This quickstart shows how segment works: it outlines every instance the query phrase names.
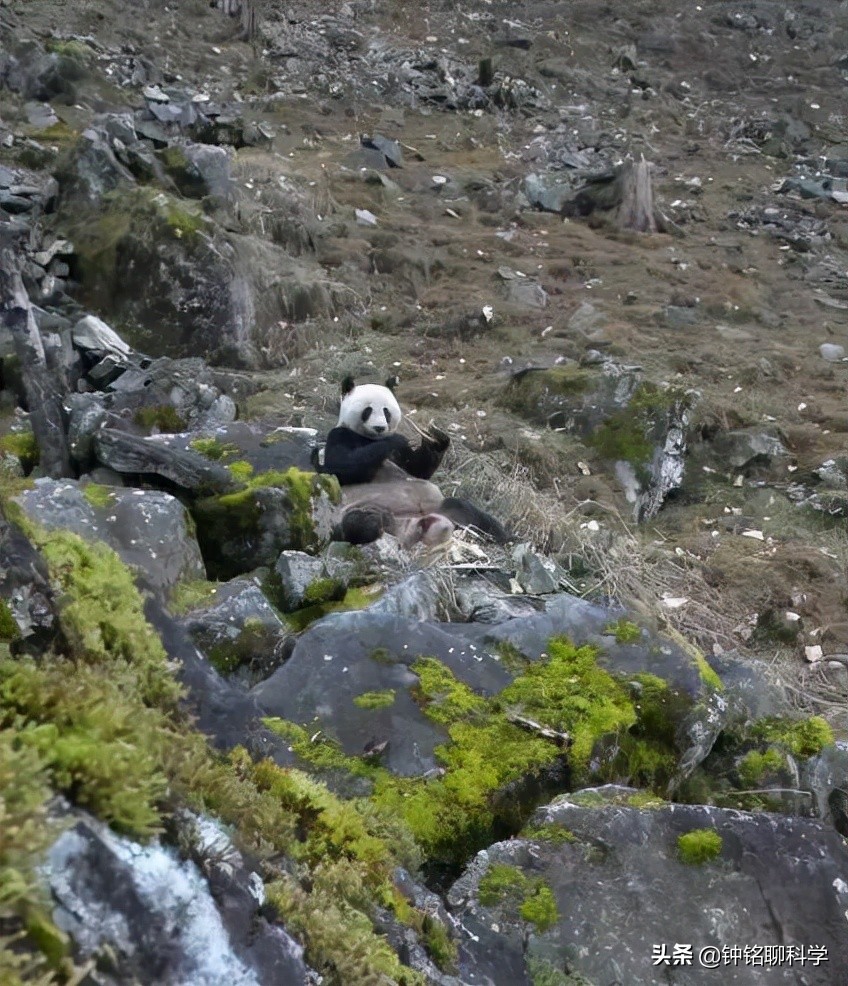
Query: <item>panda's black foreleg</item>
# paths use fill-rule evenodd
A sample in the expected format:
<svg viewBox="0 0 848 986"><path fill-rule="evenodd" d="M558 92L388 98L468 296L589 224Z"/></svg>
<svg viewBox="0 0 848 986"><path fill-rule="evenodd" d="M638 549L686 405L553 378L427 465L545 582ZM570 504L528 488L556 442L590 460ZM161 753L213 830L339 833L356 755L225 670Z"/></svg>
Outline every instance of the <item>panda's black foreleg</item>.
<svg viewBox="0 0 848 986"><path fill-rule="evenodd" d="M512 540L511 535L495 518L466 500L452 497L443 500L436 512L446 517L459 527L473 527L491 538L499 544L504 544Z"/></svg>
<svg viewBox="0 0 848 986"><path fill-rule="evenodd" d="M429 480L437 470L442 461L450 443L449 437L434 427L435 438L424 438L418 448L414 448L410 445L392 454L392 460L412 477L420 479Z"/></svg>

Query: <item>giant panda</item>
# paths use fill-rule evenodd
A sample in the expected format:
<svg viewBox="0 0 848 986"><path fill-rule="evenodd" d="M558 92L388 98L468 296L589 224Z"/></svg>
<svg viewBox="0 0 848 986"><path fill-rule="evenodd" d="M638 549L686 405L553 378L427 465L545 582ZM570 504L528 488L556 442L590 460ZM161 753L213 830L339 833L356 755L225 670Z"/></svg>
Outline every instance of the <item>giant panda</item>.
<svg viewBox="0 0 848 986"><path fill-rule="evenodd" d="M444 497L438 487L429 481L441 462L450 444L449 436L431 426L432 437L425 437L417 449L397 430L403 416L394 392L398 379L392 376L384 385L356 385L351 375L342 381L341 402L338 423L328 434L323 454L315 463L319 471L335 475L342 488L342 507L336 537L354 544L370 543L385 533L394 534L406 548L421 543L430 546L448 541L457 526L475 528L500 543L505 543L510 537L497 520L465 500Z"/></svg>

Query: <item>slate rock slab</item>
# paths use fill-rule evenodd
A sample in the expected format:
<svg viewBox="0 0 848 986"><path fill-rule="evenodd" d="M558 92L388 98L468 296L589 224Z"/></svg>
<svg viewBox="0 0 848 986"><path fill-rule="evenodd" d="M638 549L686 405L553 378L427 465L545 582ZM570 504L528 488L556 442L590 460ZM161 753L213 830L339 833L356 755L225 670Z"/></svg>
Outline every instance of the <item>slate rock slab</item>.
<svg viewBox="0 0 848 986"><path fill-rule="evenodd" d="M96 504L86 497L83 487L71 480L60 481L43 478L36 481L34 487L19 494L16 500L31 519L51 530L67 529L90 541L102 540L109 544L125 563L141 573L148 587L164 593L180 580L204 578L205 571L199 547L191 531L188 514L183 504L172 495L159 491L98 487Z"/></svg>
<svg viewBox="0 0 848 986"><path fill-rule="evenodd" d="M498 843L480 853L448 893L448 904L465 930L459 961L462 981L508 986L532 981L521 959L526 932L528 964L544 962L560 972L583 976L590 983L678 984L712 986L718 981L739 986L786 983L825 986L845 983L848 954L845 913L848 908L848 852L839 834L827 826L808 819L681 804L644 808L626 806L631 789L603 788L562 796L536 812L529 824L570 833L565 842L543 836ZM559 916L550 929L542 933L523 922L510 901L483 908L478 899L479 882L493 863L515 867L530 878L542 880L552 890ZM828 958L819 964L779 961L769 967L741 961L707 968L698 961L703 948L718 950L735 946L821 946ZM695 866L680 861L677 837L704 828L722 837L717 858ZM665 946L670 956L676 943L692 946L692 965L653 964L654 948Z"/></svg>
<svg viewBox="0 0 848 986"><path fill-rule="evenodd" d="M209 986L225 982L234 986L256 986L272 982L281 986L301 986L308 977L300 946L279 926L273 926L260 915L259 881L250 893L250 876L238 852L229 851L225 865L210 860L212 875L209 882L196 864L179 859L175 851L156 842L143 846L119 836L89 816L79 813L75 825L63 833L49 851L45 874L55 901L54 920L71 935L81 956L87 958L106 946L115 968L97 979L110 986L132 981Z"/></svg>
<svg viewBox="0 0 848 986"><path fill-rule="evenodd" d="M512 681L516 673L505 665L502 655L506 644L529 661L541 660L552 637L565 636L577 644L589 643L600 647L598 662L603 668L627 680L627 676L646 672L661 678L692 701L689 711L677 724L681 767L688 773L707 755L724 720L728 705L720 693L708 689L692 656L671 642L644 633L633 643L618 643L610 628L621 614L563 593L548 598L543 611L495 624L465 624L418 620L400 615L377 604L366 610L332 614L302 633L288 661L251 692L267 714L324 730L338 741L347 755L362 755L364 739L373 735L390 741L382 762L399 775L420 775L439 766L433 750L446 739L446 731L423 713L409 693L419 682L411 667L419 657L433 657L443 663L456 677L482 696L494 696ZM395 692L394 703L384 708L360 708L353 700L367 692Z"/></svg>

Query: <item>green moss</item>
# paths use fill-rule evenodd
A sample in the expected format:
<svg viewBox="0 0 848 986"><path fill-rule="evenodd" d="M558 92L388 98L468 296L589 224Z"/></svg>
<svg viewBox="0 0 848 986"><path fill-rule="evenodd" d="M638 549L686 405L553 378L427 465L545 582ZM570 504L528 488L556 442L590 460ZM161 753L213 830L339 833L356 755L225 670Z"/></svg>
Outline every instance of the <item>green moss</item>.
<svg viewBox="0 0 848 986"><path fill-rule="evenodd" d="M113 490L109 487L94 483L88 483L83 488L83 493L86 499L91 506L96 508L105 509L111 506L114 501L114 497Z"/></svg>
<svg viewBox="0 0 848 986"><path fill-rule="evenodd" d="M785 755L773 747L763 752L754 750L747 753L739 763L738 768L740 779L744 786L750 788L761 788L770 777L780 773L787 766Z"/></svg>
<svg viewBox="0 0 848 986"><path fill-rule="evenodd" d="M515 675L519 675L525 671L531 662L509 641L502 641L497 644L496 649L496 655L508 671Z"/></svg>
<svg viewBox="0 0 848 986"><path fill-rule="evenodd" d="M338 612L362 609L379 599L379 593L370 592L362 588L348 588L341 600L311 605L283 615L284 622L295 632L301 632L317 620L333 612Z"/></svg>
<svg viewBox="0 0 848 986"><path fill-rule="evenodd" d="M695 655L695 659L702 682L709 687L717 691L722 691L724 687L720 677L716 671L710 665L702 653L698 652Z"/></svg>
<svg viewBox="0 0 848 986"><path fill-rule="evenodd" d="M528 885L528 879L522 871L516 867L507 864L495 863L490 866L479 882L477 896L481 905L488 907L495 906L510 898L523 898Z"/></svg>
<svg viewBox="0 0 848 986"><path fill-rule="evenodd" d="M677 841L678 855L681 862L690 865L700 865L715 859L720 855L722 849L723 841L720 835L712 829L697 829L679 836Z"/></svg>
<svg viewBox="0 0 848 986"><path fill-rule="evenodd" d="M556 901L550 887L540 878L531 879L515 866L497 863L490 866L480 881L478 888L478 899L481 905L488 907L497 906L504 908L507 912L515 911L521 919L532 925L540 932L547 930L555 924L559 917Z"/></svg>
<svg viewBox="0 0 848 986"><path fill-rule="evenodd" d="M29 473L39 461L40 453L36 438L32 432L13 432L0 437L0 453L5 453L13 455L19 459L25 473Z"/></svg>
<svg viewBox="0 0 848 986"><path fill-rule="evenodd" d="M422 975L402 965L397 955L383 938L376 935L367 915L321 886L314 886L310 894L305 891L290 877L266 885L266 898L268 903L291 930L304 936L307 944L306 955L308 963L331 982L343 986L354 983L396 984L400 986L424 986L426 980Z"/></svg>
<svg viewBox="0 0 848 986"><path fill-rule="evenodd" d="M614 636L618 644L628 644L637 642L641 639L642 633L641 627L631 621L621 618L615 624L611 624L604 629L604 634Z"/></svg>
<svg viewBox="0 0 848 986"><path fill-rule="evenodd" d="M419 932L425 947L430 957L441 971L450 973L455 970L458 954L458 946L452 938L444 924L434 916L425 913L422 918Z"/></svg>
<svg viewBox="0 0 848 986"><path fill-rule="evenodd" d="M0 980L14 982L21 969L35 970L46 954L55 964L63 952L63 937L35 912L40 898L32 870L55 833L46 811L49 800L59 790L120 830L141 839L161 829L170 811L183 806L215 816L235 830L238 846L266 860L265 864L295 896L286 922L307 937L307 949L330 986L345 986L352 981L382 981L375 975L418 986L422 978L405 968L369 919L376 902L389 901L395 890L390 877L396 864L415 870L421 859L409 833L397 819L369 802L342 802L321 784L298 771L283 770L269 761L254 764L244 750L234 750L226 760L214 752L179 706L181 690L161 643L143 618L142 600L125 566L104 545L86 545L73 534L32 531L46 559L61 602L59 618L68 646L67 654L43 653L37 660L10 659L7 645L0 645L0 887L0 920L5 931L22 932L14 968L0 948ZM304 886L282 874L274 861L284 857L294 862ZM273 905L281 902L279 894L268 894ZM349 975L361 971L365 978L350 980Z"/></svg>
<svg viewBox="0 0 848 986"><path fill-rule="evenodd" d="M636 715L633 704L624 685L597 665L597 649L589 646L577 647L568 640L554 639L549 642L549 659L531 664L525 673L500 693L499 702L503 707L518 706L527 715L544 725L569 734L571 738L568 756L573 768L579 772L586 769L595 744L603 735L622 733L635 723Z"/></svg>
<svg viewBox="0 0 848 986"><path fill-rule="evenodd" d="M205 227L206 221L202 214L171 202L165 210L166 222L175 237L179 239L190 239L196 236Z"/></svg>
<svg viewBox="0 0 848 986"><path fill-rule="evenodd" d="M45 50L84 65L90 64L96 58L93 50L84 42L74 39L61 40L57 39L50 39L45 42Z"/></svg>
<svg viewBox="0 0 848 986"><path fill-rule="evenodd" d="M821 752L823 748L834 743L834 735L832 729L825 719L819 716L813 716L804 720L796 720L773 718L759 720L752 729L752 736L781 746L794 756L804 758L815 756Z"/></svg>
<svg viewBox="0 0 848 986"><path fill-rule="evenodd" d="M36 534L36 541L49 567L52 576L65 594L59 616L62 629L78 659L92 665L109 664L118 678L122 669L127 669L145 702L175 705L183 692L172 676L167 656L161 642L144 617L142 599L130 573L112 549L101 543L89 544L67 530Z"/></svg>
<svg viewBox="0 0 848 986"><path fill-rule="evenodd" d="M241 631L235 639L222 642L211 648L208 656L210 662L220 674L225 676L231 674L243 665L250 665L256 657L273 648L277 635L275 630L267 626L260 619L248 618L244 623Z"/></svg>
<svg viewBox="0 0 848 986"><path fill-rule="evenodd" d="M9 642L17 639L20 635L19 627L9 606L5 599L0 598L0 641Z"/></svg>
<svg viewBox="0 0 848 986"><path fill-rule="evenodd" d="M532 986L593 986L592 982L578 973L573 972L569 973L562 971L546 959L529 953L526 957L527 970Z"/></svg>
<svg viewBox="0 0 848 986"><path fill-rule="evenodd" d="M526 921L534 926L538 932L542 933L555 925L559 918L559 914L555 898L550 887L544 884L539 884L526 896L519 909L520 916Z"/></svg>
<svg viewBox="0 0 848 986"><path fill-rule="evenodd" d="M522 837L536 841L543 841L554 844L574 843L578 841L577 836L567 828L554 824L528 825L521 833Z"/></svg>
<svg viewBox="0 0 848 986"><path fill-rule="evenodd" d="M625 802L627 806L640 809L661 807L666 804L665 800L650 792L646 791L638 791L626 797Z"/></svg>
<svg viewBox="0 0 848 986"><path fill-rule="evenodd" d="M670 411L678 404L688 404L689 397L678 388L662 388L644 381L635 391L627 407L609 417L586 439L586 443L597 450L603 458L613 461L626 461L633 466L638 478L644 482L658 440L666 425Z"/></svg>
<svg viewBox="0 0 848 986"><path fill-rule="evenodd" d="M254 468L251 463L243 460L239 460L228 464L227 467L231 475L237 482L246 483L250 480L254 472Z"/></svg>
<svg viewBox="0 0 848 986"><path fill-rule="evenodd" d="M28 975L16 976L22 972L23 961L18 961L4 946L4 935L15 933L24 937L18 944L19 949L30 953L30 972L47 975L47 967L60 968L68 950L67 938L51 923L49 916L49 902L36 875L36 867L43 862L43 853L59 833L59 826L49 820L48 803L52 797L48 767L35 749L20 743L16 729L0 727L0 923L4 927L0 937L0 983L30 981Z"/></svg>
<svg viewBox="0 0 848 986"><path fill-rule="evenodd" d="M78 132L61 120L57 120L57 122L48 127L31 133L32 139L42 142L56 145L61 148L67 148L74 144L77 140L79 136Z"/></svg>
<svg viewBox="0 0 848 986"><path fill-rule="evenodd" d="M204 580L188 580L175 584L171 591L169 602L169 610L174 615L181 615L209 603L215 595L220 583Z"/></svg>
<svg viewBox="0 0 848 986"><path fill-rule="evenodd" d="M238 447L231 443L225 443L213 438L195 438L189 442L189 447L194 451L213 461L219 461L237 454L239 451Z"/></svg>
<svg viewBox="0 0 848 986"><path fill-rule="evenodd" d="M486 709L486 701L478 696L465 684L457 680L449 669L441 662L434 658L421 658L412 665L411 670L418 676L420 685L412 692L424 709L428 717L439 723L447 724L454 723L472 715L481 715Z"/></svg>
<svg viewBox="0 0 848 986"><path fill-rule="evenodd" d="M149 429L155 428L161 433L179 433L186 430L187 424L172 405L164 404L140 408L135 415L135 423L144 428Z"/></svg>
<svg viewBox="0 0 848 986"><path fill-rule="evenodd" d="M380 691L367 692L357 696L352 700L357 707L365 709L377 709L389 707L395 703L395 691L391 689Z"/></svg>
<svg viewBox="0 0 848 986"><path fill-rule="evenodd" d="M320 578L315 580L306 587L303 598L306 605L315 605L337 600L344 597L346 589L343 583L331 578Z"/></svg>
<svg viewBox="0 0 848 986"><path fill-rule="evenodd" d="M331 503L337 504L340 499L340 488L335 477L305 471L292 467L285 471L270 471L251 476L243 490L213 498L212 503L218 510L235 518L240 525L250 527L258 521L258 511L254 491L266 486L286 490L291 512L289 518L292 546L302 550L309 550L317 545L312 513L313 499L323 495L328 497Z"/></svg>
<svg viewBox="0 0 848 986"><path fill-rule="evenodd" d="M566 407L569 398L573 401L588 391L597 377L590 371L573 364L528 372L510 381L499 402L502 406L531 420L546 422L551 411Z"/></svg>
<svg viewBox="0 0 848 986"><path fill-rule="evenodd" d="M637 719L632 729L616 738L617 753L600 772L604 779L613 782L621 781L639 787L649 787L663 792L674 775L678 760L676 741L677 724L685 717L692 704L688 695L669 687L664 680L650 674L640 674L632 677L633 698Z"/></svg>

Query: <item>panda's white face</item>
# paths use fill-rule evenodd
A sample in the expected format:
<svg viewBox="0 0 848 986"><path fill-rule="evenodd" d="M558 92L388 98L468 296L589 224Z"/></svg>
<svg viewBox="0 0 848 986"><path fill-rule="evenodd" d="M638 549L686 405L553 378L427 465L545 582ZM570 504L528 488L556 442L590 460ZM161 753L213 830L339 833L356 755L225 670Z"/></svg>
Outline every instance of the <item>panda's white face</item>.
<svg viewBox="0 0 848 986"><path fill-rule="evenodd" d="M394 433L400 424L401 416L401 409L391 390L386 386L365 384L355 387L342 397L338 425L349 429L367 438L378 439Z"/></svg>

